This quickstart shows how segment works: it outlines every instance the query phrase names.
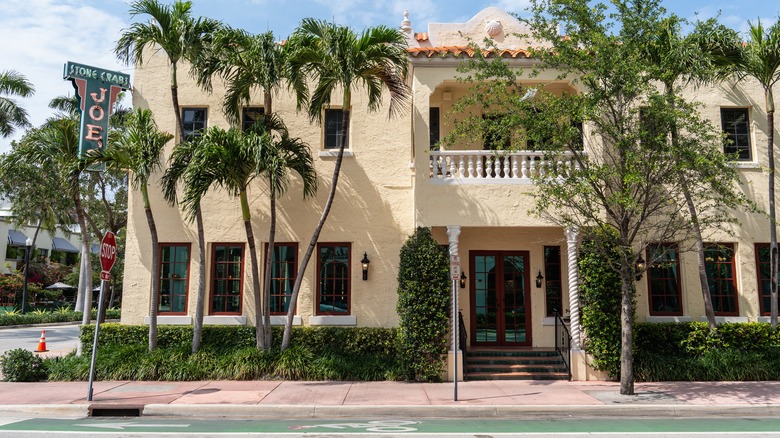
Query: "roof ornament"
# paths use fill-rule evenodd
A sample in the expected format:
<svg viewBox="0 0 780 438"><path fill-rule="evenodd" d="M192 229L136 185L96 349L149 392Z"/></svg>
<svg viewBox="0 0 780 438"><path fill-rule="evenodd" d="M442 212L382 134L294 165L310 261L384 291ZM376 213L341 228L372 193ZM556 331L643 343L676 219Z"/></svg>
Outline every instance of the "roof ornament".
<svg viewBox="0 0 780 438"><path fill-rule="evenodd" d="M488 20L485 26L485 30L490 37L495 37L501 33L503 29L500 20Z"/></svg>
<svg viewBox="0 0 780 438"><path fill-rule="evenodd" d="M409 19L409 14L408 10L404 10L404 18L401 24L401 30L405 32L409 32L412 30L411 23Z"/></svg>

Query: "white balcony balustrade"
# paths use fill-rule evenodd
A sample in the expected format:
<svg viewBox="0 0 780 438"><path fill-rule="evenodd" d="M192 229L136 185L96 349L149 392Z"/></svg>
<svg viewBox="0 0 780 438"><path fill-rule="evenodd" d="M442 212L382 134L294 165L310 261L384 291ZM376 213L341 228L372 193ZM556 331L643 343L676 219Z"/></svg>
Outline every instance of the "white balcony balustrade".
<svg viewBox="0 0 780 438"><path fill-rule="evenodd" d="M534 177L544 176L546 172L560 172L578 167L571 153L565 152L557 154L552 158L543 151L523 151L509 152L485 150L476 151L454 150L430 151L430 177L433 183L450 184L489 184L493 183L506 184L530 184Z"/></svg>

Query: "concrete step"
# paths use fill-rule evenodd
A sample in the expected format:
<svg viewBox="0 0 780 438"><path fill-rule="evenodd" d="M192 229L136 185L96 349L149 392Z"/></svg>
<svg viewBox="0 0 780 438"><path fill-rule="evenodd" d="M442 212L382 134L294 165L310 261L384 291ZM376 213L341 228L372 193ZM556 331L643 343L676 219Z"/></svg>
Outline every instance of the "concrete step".
<svg viewBox="0 0 780 438"><path fill-rule="evenodd" d="M467 373L467 380L567 380L569 375L565 372L555 373L518 372L495 373L491 372L478 372L474 373Z"/></svg>
<svg viewBox="0 0 780 438"><path fill-rule="evenodd" d="M566 373L566 368L564 364L541 364L537 365L517 364L496 364L476 365L470 363L466 365L466 373L470 376L474 373L507 373L518 372L541 373Z"/></svg>

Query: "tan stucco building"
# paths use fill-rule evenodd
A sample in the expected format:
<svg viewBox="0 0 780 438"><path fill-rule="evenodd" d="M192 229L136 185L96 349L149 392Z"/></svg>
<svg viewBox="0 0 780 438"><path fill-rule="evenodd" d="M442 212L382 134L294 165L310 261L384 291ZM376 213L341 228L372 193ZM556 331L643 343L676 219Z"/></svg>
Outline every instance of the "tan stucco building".
<svg viewBox="0 0 780 438"><path fill-rule="evenodd" d="M468 53L467 44L490 36L501 50L501 56L517 67L534 64L521 49L529 44L512 35L523 32L517 19L493 7L483 10L466 23L431 24L426 32L414 32L406 16L401 26L409 41L411 104L404 114L389 119L386 109L371 114L360 91L353 93L348 143L336 199L312 260L305 273L294 324L304 325L396 326L396 280L401 246L417 226L431 227L437 240L459 254L465 278L458 295L470 346L554 347L554 309L570 318L573 350L581 347L576 264L578 233L546 222L530 213L534 204L531 177L541 153L518 151L499 159L478 144L456 150L438 150L431 146L453 128L447 115L468 87L457 81L457 66ZM163 252L162 268L151 266L150 238L139 193L130 194L122 315L122 323L141 324L148 320L150 272L159 272L163 279L159 324L192 324L198 273L196 231L179 210L166 204L154 178L150 194ZM205 324L255 324L246 240L238 200L215 188L202 202L207 243ZM318 196L304 201L299 183L295 181L280 202L273 281L280 294L289 288L326 199L336 155L329 143L336 125L327 113L323 126L311 124L305 114L296 113L294 97L284 94L275 97L275 109L293 133L311 145L319 180ZM767 128L762 92L755 82L691 89L687 97L704 103L702 114L717 126L727 126L736 134L745 159L736 162L744 179L743 189L760 206L767 205L766 138ZM760 214L742 213L742 225L731 234L707 236L711 242L724 243L734 250L718 260L732 276L717 279L725 288L716 295L718 318L722 321L765 321L768 308L762 307L759 290L766 287L757 277L769 235L767 218ZM704 310L698 282L695 254L672 248L668 261L674 268L638 281L637 312L639 321L703 320ZM135 71L133 106L152 109L162 130L177 132L170 101L168 64L159 52ZM210 95L201 91L191 79L179 75L179 101L188 129L229 125L221 111L222 91L218 84ZM250 205L258 248L264 248L268 237L268 189L259 182L250 187ZM548 71L524 83L553 92L576 91L575 87ZM366 254L371 261L367 280L363 280L360 261ZM249 116L263 105L260 92L249 107ZM284 296L273 298L272 310L283 310ZM575 367L574 378L586 378L585 367ZM271 322L282 323L281 311ZM261 266L266 254L260 249Z"/></svg>

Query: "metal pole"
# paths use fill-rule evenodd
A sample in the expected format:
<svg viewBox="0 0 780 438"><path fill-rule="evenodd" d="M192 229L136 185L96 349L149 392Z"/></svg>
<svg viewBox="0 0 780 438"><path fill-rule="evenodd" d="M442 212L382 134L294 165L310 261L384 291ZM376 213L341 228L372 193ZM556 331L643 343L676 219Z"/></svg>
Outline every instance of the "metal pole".
<svg viewBox="0 0 780 438"><path fill-rule="evenodd" d="M459 334L458 305L458 280L452 279L453 301L453 334L454 356L454 401L458 401L458 364Z"/></svg>
<svg viewBox="0 0 780 438"><path fill-rule="evenodd" d="M100 322L100 318L99 316L102 312L104 294L107 284L107 280L101 280L101 285L98 302L98 308L93 341L89 379L88 393L87 400L92 402L93 394L93 385L96 361L96 356L98 345L98 337ZM87 299L92 299L92 291L90 290L87 294Z"/></svg>
<svg viewBox="0 0 780 438"><path fill-rule="evenodd" d="M30 245L26 245L25 258L24 276L23 281L23 289L21 309L21 313L24 314L26 311L26 306L28 286L28 278L30 258L30 254L32 246ZM30 240L28 238L28 243Z"/></svg>

